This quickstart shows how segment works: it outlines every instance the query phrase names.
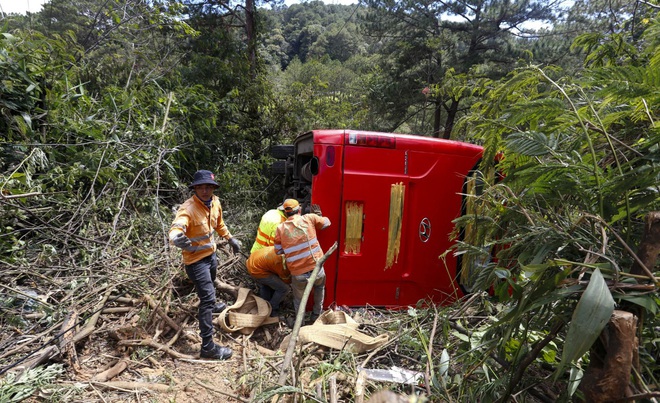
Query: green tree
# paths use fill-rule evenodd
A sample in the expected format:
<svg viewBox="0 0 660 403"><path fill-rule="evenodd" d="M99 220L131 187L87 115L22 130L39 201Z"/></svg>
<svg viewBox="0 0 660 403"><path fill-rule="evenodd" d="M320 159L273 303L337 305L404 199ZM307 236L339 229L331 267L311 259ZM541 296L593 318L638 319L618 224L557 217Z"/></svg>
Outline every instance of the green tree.
<svg viewBox="0 0 660 403"><path fill-rule="evenodd" d="M370 70L374 64L369 57L355 56L343 63L337 60L332 60L327 56L318 60L314 59L304 63L295 58L283 73L274 73L272 80L275 84L275 92L280 95L282 103L289 106L289 114L295 118L297 128L301 131L313 128L348 128L369 130L377 117L371 116L369 112L370 108L365 87L368 83Z"/></svg>
<svg viewBox="0 0 660 403"><path fill-rule="evenodd" d="M516 36L526 31L523 24L535 21L550 21L559 2L481 0L475 1L451 1L447 2L367 0L368 12L365 23L367 32L378 39L383 45L379 52L384 56L382 63L383 71L387 73L381 92L372 94L372 103L379 106L377 113L387 115L390 126L389 130L395 130L430 107L431 111L421 124L415 125L417 132L445 138L452 136L454 124L476 80L480 78L498 79L511 70L524 55L516 42ZM463 91L453 91L457 78L462 82ZM448 80L454 81L452 85L445 85Z"/></svg>
<svg viewBox="0 0 660 403"><path fill-rule="evenodd" d="M0 37L0 74L3 78L0 82L0 130L4 135L5 141L30 142L33 129L38 128L39 120L44 111L43 98L45 94L44 83L61 62L71 62L64 57L64 61L59 58L66 47L66 42L59 40L50 42L40 34L33 32L28 35L15 35L4 31ZM11 156L10 152L7 157Z"/></svg>
<svg viewBox="0 0 660 403"><path fill-rule="evenodd" d="M356 22L358 20L357 16L362 9L355 6L333 5L327 5L320 1L311 1L279 9L263 10L265 28L269 33L275 30L281 34L285 44L282 48L286 50L287 57L281 67L286 68L287 62L296 58L304 63L309 59L327 56L334 60L347 61L351 56L365 54L368 50L368 45L364 38L359 32L359 27ZM271 42L270 35L264 35L264 41Z"/></svg>
<svg viewBox="0 0 660 403"><path fill-rule="evenodd" d="M654 383L658 373L657 357L659 353L652 336L659 320L657 295L646 293L650 286L657 293L657 265L640 275L633 254L642 237L645 215L660 208L660 170L658 166L660 134L657 127L658 111L647 106L658 102L658 22L650 20L637 40L617 33L604 37L585 36L577 42L589 48L588 60L602 60L599 55L608 54L607 63L593 63L578 77L565 76L560 69L531 67L514 72L508 78L496 83L483 101L475 104L471 114L460 124L487 144L487 161L500 151L504 155L497 167L505 177L497 184L487 174L480 179L483 193L474 192L475 214L462 217L458 222L461 227L472 226L474 238L458 247L475 263L471 278L475 289L494 287L498 296L509 303L484 338L486 349L512 366L489 393L504 401L530 382L528 366L541 359L538 334L547 343L563 346L562 360L551 361L557 379L579 379L589 356L586 351L604 328L586 320L580 324L581 307L593 300L609 300L644 311L640 343L641 371L635 375L637 384ZM568 383L565 393L559 400L568 400L575 391ZM589 292L589 284L595 282L604 287L595 292ZM586 349L571 350L586 340ZM490 260L489 251L495 251L496 259ZM636 46L618 46L627 42Z"/></svg>

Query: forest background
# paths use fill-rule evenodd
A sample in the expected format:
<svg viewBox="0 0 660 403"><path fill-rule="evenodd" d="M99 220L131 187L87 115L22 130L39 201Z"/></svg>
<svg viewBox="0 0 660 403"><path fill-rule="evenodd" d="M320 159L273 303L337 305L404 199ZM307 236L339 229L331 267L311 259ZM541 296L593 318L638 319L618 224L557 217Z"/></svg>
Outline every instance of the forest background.
<svg viewBox="0 0 660 403"><path fill-rule="evenodd" d="M638 315L639 355L628 394L658 397L658 249L645 258L634 251L649 238L650 214L660 209L659 188L660 36L659 5L652 1L412 1L366 0L352 6L328 5L315 1L288 6L276 1L133 1L51 0L37 13L2 16L0 32L0 247L2 326L13 331L0 342L6 349L17 334L41 328L71 308L64 297L96 288L112 266L117 272L114 284L125 292L151 290L179 266L166 238L174 206L187 198L186 185L197 168L215 171L228 226L247 245L251 244L261 214L281 201L281 179L271 173L269 149L313 128L342 128L417 134L476 143L485 146L486 162L505 154L497 169L505 176L497 184L487 162L479 193L472 195L476 213L456 220L458 228L477 226L475 239L461 240L454 251L483 264L472 275L473 290L493 290L498 299L480 301L489 320L457 324L446 322L442 348L428 349L437 310L424 310L413 317L420 333L415 337L423 368L441 368L449 344L462 352L451 355L470 375L448 377L448 371L430 371L435 378L426 391L429 398L506 400L517 394L550 395L564 400L585 394L576 387L591 360L589 351L616 305ZM26 321L15 307L37 283L53 290L45 297L46 320ZM551 375L554 381L541 393L533 388ZM127 268L149 267L149 275Z"/></svg>

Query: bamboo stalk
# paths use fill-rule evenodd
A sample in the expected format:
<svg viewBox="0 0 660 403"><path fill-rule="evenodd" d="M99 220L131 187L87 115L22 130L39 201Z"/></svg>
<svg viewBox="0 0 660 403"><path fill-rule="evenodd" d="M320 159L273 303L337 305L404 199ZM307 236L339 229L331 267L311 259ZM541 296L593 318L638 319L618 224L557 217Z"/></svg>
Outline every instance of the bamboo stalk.
<svg viewBox="0 0 660 403"><path fill-rule="evenodd" d="M304 315L305 311L305 307L319 270L330 255L337 249L338 244L336 241L333 245L317 262L314 269L311 274L301 300L294 325L280 373L278 381L278 385L284 385L289 371L289 367L291 363L298 336Z"/></svg>

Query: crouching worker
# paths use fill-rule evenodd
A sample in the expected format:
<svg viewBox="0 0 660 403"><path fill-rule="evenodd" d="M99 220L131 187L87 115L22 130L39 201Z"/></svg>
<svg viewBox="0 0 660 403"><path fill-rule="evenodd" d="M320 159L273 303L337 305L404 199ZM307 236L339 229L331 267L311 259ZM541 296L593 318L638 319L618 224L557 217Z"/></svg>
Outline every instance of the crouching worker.
<svg viewBox="0 0 660 403"><path fill-rule="evenodd" d="M290 290L291 277L281 255L276 254L273 246L267 246L252 252L246 262L248 272L259 286L259 296L270 303L272 309L270 317L279 317L279 310L281 302Z"/></svg>
<svg viewBox="0 0 660 403"><path fill-rule="evenodd" d="M217 267L216 245L213 234L213 230L221 237L227 239L235 254L240 252L241 245L239 240L233 237L224 222L222 215L222 208L218 197L213 194L214 190L219 187L210 171L200 170L194 174L193 181L188 187L194 192L193 196L184 202L179 209L169 232L169 238L172 244L182 249L182 257L187 275L194 283L199 300L198 317L202 345L200 357L222 360L227 359L233 354L230 348L217 345L213 340L214 331L211 314L225 310L226 303L216 303L216 295L214 281L216 277Z"/></svg>
<svg viewBox="0 0 660 403"><path fill-rule="evenodd" d="M268 210L261 218L254 243L250 251L252 253L260 249L274 245L274 240L275 232L278 225L286 220L286 216L282 205L281 205L275 209Z"/></svg>

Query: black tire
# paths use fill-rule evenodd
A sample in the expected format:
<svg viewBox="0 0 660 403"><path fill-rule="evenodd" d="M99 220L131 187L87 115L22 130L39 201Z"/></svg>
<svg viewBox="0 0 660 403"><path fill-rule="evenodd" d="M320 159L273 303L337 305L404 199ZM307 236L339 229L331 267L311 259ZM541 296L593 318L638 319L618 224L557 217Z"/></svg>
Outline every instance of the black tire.
<svg viewBox="0 0 660 403"><path fill-rule="evenodd" d="M278 159L286 159L294 153L294 146L292 145L275 145L270 148L270 155L275 158Z"/></svg>

